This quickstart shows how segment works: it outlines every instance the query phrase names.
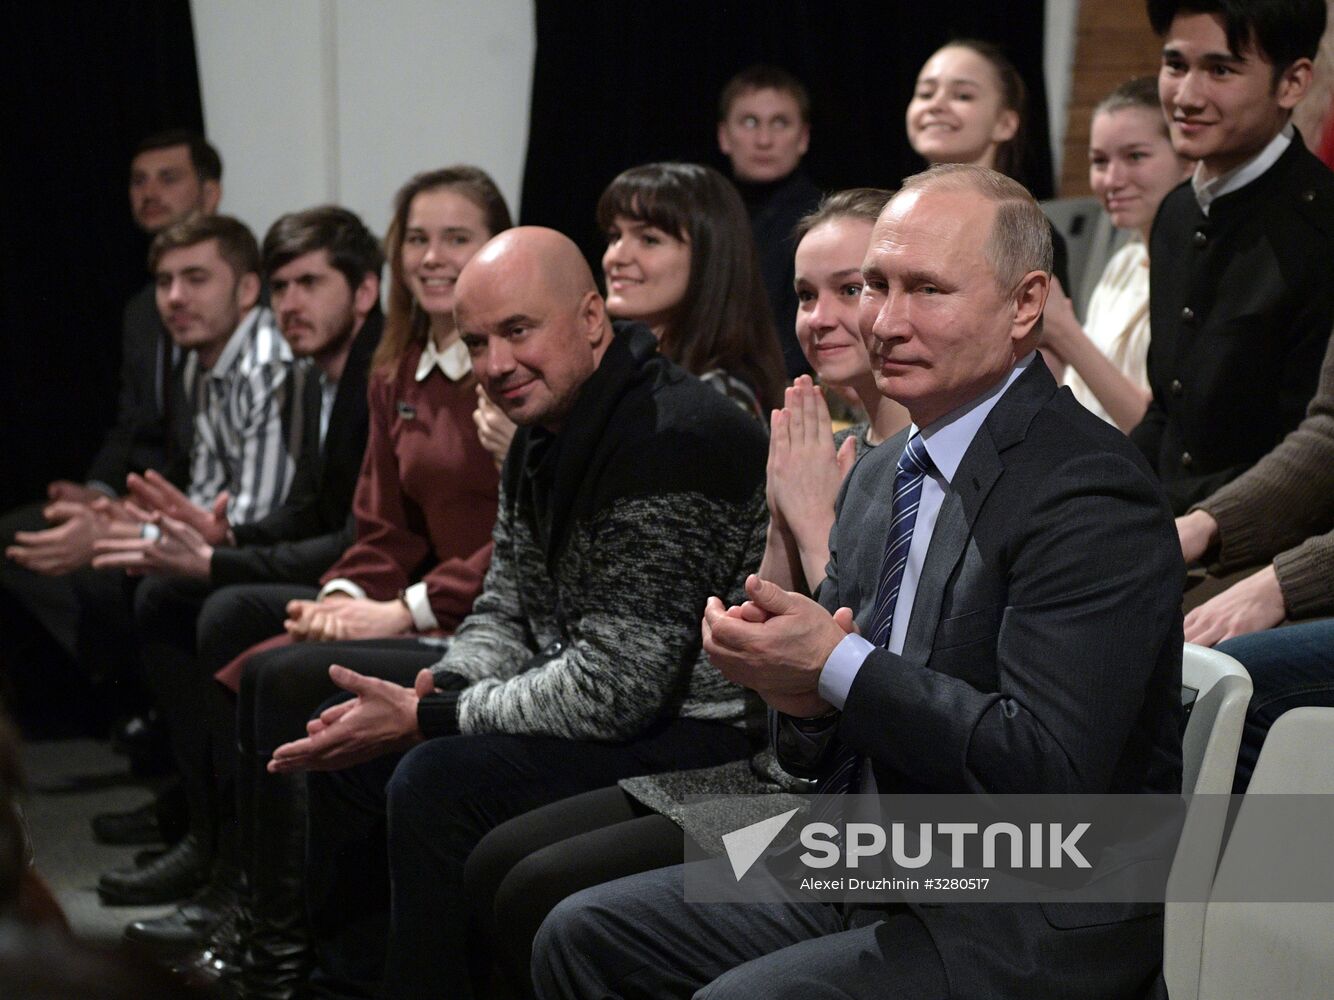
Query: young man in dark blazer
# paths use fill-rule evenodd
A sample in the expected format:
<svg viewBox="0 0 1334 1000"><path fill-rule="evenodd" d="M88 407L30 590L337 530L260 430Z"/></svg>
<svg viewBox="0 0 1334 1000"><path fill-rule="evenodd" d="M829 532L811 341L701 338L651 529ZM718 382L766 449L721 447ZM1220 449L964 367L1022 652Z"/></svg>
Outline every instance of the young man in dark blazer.
<svg viewBox="0 0 1334 1000"><path fill-rule="evenodd" d="M61 479L48 484L46 502L22 507L0 516L0 590L10 662L17 666L49 666L41 652L43 631L73 659L88 648L79 642L79 604L72 576L77 573L82 594L104 595L109 606L120 608L118 578L88 571L95 520L93 501L117 498L124 492L128 473L167 469L169 460L183 458L190 446L191 414L182 392L177 365L184 355L174 347L156 307L154 286L151 280L127 301L122 318L120 383L116 419L80 483ZM213 215L221 198L222 161L216 149L197 133L177 129L147 137L137 145L129 167L129 202L136 225L150 236L194 214ZM101 632L89 641L107 646L109 637Z"/></svg>
<svg viewBox="0 0 1334 1000"><path fill-rule="evenodd" d="M1150 239L1150 344L1147 369L1154 399L1132 436L1164 483L1175 514L1180 514L1249 468L1298 425L1313 394L1334 315L1334 176L1307 148L1289 118L1311 83L1314 56L1326 23L1325 0L1149 0L1149 18L1164 44L1158 87L1174 147L1181 156L1198 161L1193 178L1168 195L1160 207Z"/></svg>
<svg viewBox="0 0 1334 1000"><path fill-rule="evenodd" d="M785 546L775 537L741 607L710 599L703 625L705 650L728 678L753 688L768 702L778 758L788 770L837 785L839 772L863 792L1036 793L1175 792L1180 786L1179 708L1182 565L1167 507L1152 475L1129 442L1058 389L1036 350L1051 265L1050 231L1035 200L1015 182L980 167L953 165L910 178L880 216L865 263L861 323L880 390L908 406L914 425L867 455L850 473L838 503L828 573L814 600L788 591ZM782 997L1139 996L1157 974L1162 944L1161 906L998 904L838 906L818 902L692 906L683 899L682 869L675 868L615 882L571 897L551 913L538 937L533 971L539 997Z"/></svg>

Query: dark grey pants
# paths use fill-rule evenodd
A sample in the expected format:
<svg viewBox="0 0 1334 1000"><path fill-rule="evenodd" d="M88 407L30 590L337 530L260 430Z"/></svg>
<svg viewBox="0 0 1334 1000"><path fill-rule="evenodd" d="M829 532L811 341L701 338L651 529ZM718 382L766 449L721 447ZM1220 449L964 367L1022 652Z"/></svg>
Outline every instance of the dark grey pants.
<svg viewBox="0 0 1334 1000"><path fill-rule="evenodd" d="M794 901L790 903L686 903L682 865L595 886L564 900L545 920L534 947L532 975L539 999L565 998L708 998L820 1000L833 998L931 1000L948 996L948 986L941 960L927 930L907 908L847 912L834 905ZM719 867L712 885L723 886L735 883L726 859L699 863Z"/></svg>

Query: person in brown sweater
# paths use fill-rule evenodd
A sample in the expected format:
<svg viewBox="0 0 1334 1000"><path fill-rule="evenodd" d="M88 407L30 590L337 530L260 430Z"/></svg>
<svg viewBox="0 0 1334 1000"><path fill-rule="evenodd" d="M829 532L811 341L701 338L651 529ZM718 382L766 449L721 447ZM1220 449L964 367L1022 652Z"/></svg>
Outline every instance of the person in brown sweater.
<svg viewBox="0 0 1334 1000"><path fill-rule="evenodd" d="M1252 469L1204 500L1176 522L1186 561L1206 560L1215 577L1263 564L1263 568L1240 579L1188 612L1184 622L1186 641L1216 647L1238 659L1251 674L1255 689L1249 708L1234 791L1244 791L1269 726L1284 711L1300 705L1334 705L1334 529L1334 344L1331 340L1321 368L1318 390L1302 423Z"/></svg>

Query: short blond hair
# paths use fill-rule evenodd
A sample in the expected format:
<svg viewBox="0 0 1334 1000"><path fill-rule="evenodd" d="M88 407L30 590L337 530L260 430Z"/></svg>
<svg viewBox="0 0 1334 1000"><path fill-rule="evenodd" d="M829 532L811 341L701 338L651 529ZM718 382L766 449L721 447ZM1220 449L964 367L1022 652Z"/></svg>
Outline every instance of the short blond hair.
<svg viewBox="0 0 1334 1000"><path fill-rule="evenodd" d="M993 225L983 250L993 269L997 283L1007 293L1016 287L1025 274L1036 270L1051 275L1053 258L1051 227L1037 202L1028 190L1016 181L994 170L970 164L938 164L904 180L897 197L909 191L929 191L974 192L997 204Z"/></svg>

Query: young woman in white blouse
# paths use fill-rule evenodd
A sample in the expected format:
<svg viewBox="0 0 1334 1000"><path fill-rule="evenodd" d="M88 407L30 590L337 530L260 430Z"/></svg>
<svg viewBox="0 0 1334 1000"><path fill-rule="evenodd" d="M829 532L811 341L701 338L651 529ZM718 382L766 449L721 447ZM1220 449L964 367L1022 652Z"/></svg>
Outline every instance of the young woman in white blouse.
<svg viewBox="0 0 1334 1000"><path fill-rule="evenodd" d="M1092 118L1090 149L1090 184L1116 227L1133 230L1136 237L1110 259L1089 301L1087 320L1081 328L1068 296L1055 284L1045 309L1043 345L1066 365L1061 380L1089 410L1128 433L1141 421L1151 397L1146 369L1149 334L1149 264L1146 244L1161 200L1187 176L1192 165L1173 151L1158 97L1156 78L1142 77L1123 83L1097 105Z"/></svg>

